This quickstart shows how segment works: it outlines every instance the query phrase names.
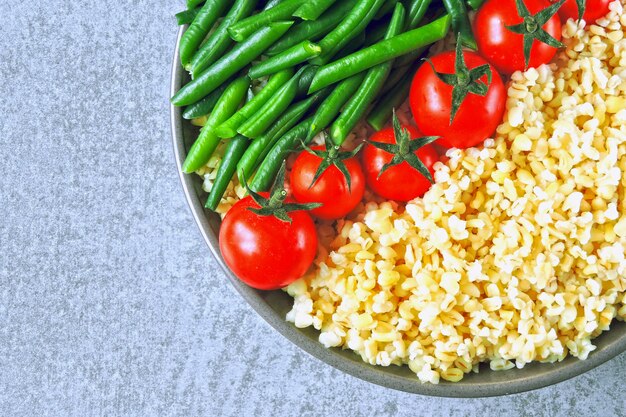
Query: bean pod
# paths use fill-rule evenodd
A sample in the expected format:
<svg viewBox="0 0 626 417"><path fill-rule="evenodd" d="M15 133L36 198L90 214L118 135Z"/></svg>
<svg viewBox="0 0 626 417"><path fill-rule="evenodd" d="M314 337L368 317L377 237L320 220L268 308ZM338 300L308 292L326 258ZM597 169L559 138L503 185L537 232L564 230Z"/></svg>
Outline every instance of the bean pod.
<svg viewBox="0 0 626 417"><path fill-rule="evenodd" d="M312 138L331 124L334 119L339 113L341 109L359 87L364 79L365 73L360 73L342 81L330 94L326 100L320 105L312 119L307 134L307 138Z"/></svg>
<svg viewBox="0 0 626 417"><path fill-rule="evenodd" d="M181 26L187 24L191 24L200 11L202 9L199 7L195 7L197 8L189 9L185 10L178 13L175 16L178 25Z"/></svg>
<svg viewBox="0 0 626 417"><path fill-rule="evenodd" d="M247 75L252 79L256 79L273 74L284 69L291 68L312 58L318 56L321 52L321 48L317 45L309 41L304 41L299 44L292 47L272 57L253 66Z"/></svg>
<svg viewBox="0 0 626 417"><path fill-rule="evenodd" d="M275 142L277 140L290 129L298 123L309 109L320 99L320 94L318 93L310 97L291 107L284 115L280 117L266 133L254 140L240 161L237 168L237 172L241 183L244 179L248 180L251 174L258 165L265 157Z"/></svg>
<svg viewBox="0 0 626 417"><path fill-rule="evenodd" d="M446 15L425 26L412 30L382 41L322 67L317 73L309 91L313 92L382 63L393 59L440 40L447 34L450 24L450 17Z"/></svg>
<svg viewBox="0 0 626 417"><path fill-rule="evenodd" d="M275 6L242 20L231 26L228 30L229 34L235 41L242 42L258 30L272 23L284 20L290 19L294 11L303 4L306 0L284 0Z"/></svg>
<svg viewBox="0 0 626 417"><path fill-rule="evenodd" d="M306 141L306 134L310 126L311 120L310 118L301 122L280 138L273 146L259 167L253 179L250 184L250 188L255 191L266 191L271 185L283 162L288 155L300 146L300 141Z"/></svg>
<svg viewBox="0 0 626 417"><path fill-rule="evenodd" d="M258 0L236 0L232 7L216 29L206 40L192 59L188 69L195 77L212 64L231 46L233 42L228 32L229 27L252 13L257 4Z"/></svg>
<svg viewBox="0 0 626 417"><path fill-rule="evenodd" d="M196 171L206 164L217 147L220 141L213 129L233 114L237 109L244 98L248 89L250 81L248 77L241 77L232 82L226 89L220 98L201 131L197 139L192 146L183 164L182 170L186 173L190 173Z"/></svg>
<svg viewBox="0 0 626 417"><path fill-rule="evenodd" d="M345 16L354 6L357 0L342 0L321 16L317 20L311 21L304 21L295 26L265 52L268 56L273 56L305 40L316 41L331 31Z"/></svg>
<svg viewBox="0 0 626 417"><path fill-rule="evenodd" d="M301 6L294 12L293 16L299 17L304 20L315 20L319 18L322 13L323 13L334 4L338 0L309 0Z"/></svg>
<svg viewBox="0 0 626 417"><path fill-rule="evenodd" d="M265 49L284 34L294 22L288 22L279 22L273 23L263 28L250 37L245 41L237 45L209 68L203 72L195 79L178 91L171 100L173 104L177 106L190 105L200 100L209 94L217 88L227 79L232 76L262 54Z"/></svg>
<svg viewBox="0 0 626 417"><path fill-rule="evenodd" d="M237 129L248 119L261 109L266 102L294 75L293 69L287 69L276 74L270 78L268 82L259 93L253 97L240 109L226 121L216 128L216 133L219 137L226 138L234 137L237 133Z"/></svg>
<svg viewBox="0 0 626 417"><path fill-rule="evenodd" d="M210 94L201 100L194 104L186 107L182 115L184 119L190 120L205 116L212 112L219 99L222 95L224 91L229 84L228 81L221 86Z"/></svg>
<svg viewBox="0 0 626 417"><path fill-rule="evenodd" d="M323 53L311 62L317 65L321 65L331 60L336 54L340 50L352 39L364 31L365 27L371 22L376 14L383 4L385 0L359 0L338 26L321 40L319 44L323 51Z"/></svg>
<svg viewBox="0 0 626 417"><path fill-rule="evenodd" d="M216 210L229 184L235 173L237 165L250 143L250 140L243 136L239 135L229 140L223 157L217 172L216 177L208 197L205 207L214 211Z"/></svg>
<svg viewBox="0 0 626 417"><path fill-rule="evenodd" d="M331 138L336 145L340 145L344 142L348 135L365 114L368 108L374 101L386 80L390 72L393 61L387 61L369 69L362 83L355 93L350 99L344 108L341 114L333 124L331 130ZM389 39L395 36L403 30L405 19L405 10L401 3L397 3L395 7L388 29L385 35L385 39Z"/></svg>
<svg viewBox="0 0 626 417"><path fill-rule="evenodd" d="M186 2L188 10L189 9L193 8L203 3L206 0L187 0Z"/></svg>
<svg viewBox="0 0 626 417"><path fill-rule="evenodd" d="M222 15L230 2L226 0L214 0L206 2L182 36L179 49L181 62L184 67L187 67L198 48L214 24Z"/></svg>
<svg viewBox="0 0 626 417"><path fill-rule="evenodd" d="M255 138L262 135L280 116L289 106L293 101L297 93L299 78L306 67L303 67L286 83L261 107L257 113L241 125L237 131L244 136L251 138Z"/></svg>
<svg viewBox="0 0 626 417"><path fill-rule="evenodd" d="M412 81L416 69L413 68L405 74L404 78L399 81L375 106L370 113L366 121L377 131L383 129L392 116L393 110L399 108L408 98Z"/></svg>
<svg viewBox="0 0 626 417"><path fill-rule="evenodd" d="M410 0L409 4L407 8L407 12L408 16L405 28L407 30L412 30L417 28L423 19L432 1L433 0Z"/></svg>
<svg viewBox="0 0 626 417"><path fill-rule="evenodd" d="M471 25L464 0L443 0L443 4L451 17L452 21L452 28L456 36L463 46L476 50L477 48L476 40L474 38Z"/></svg>

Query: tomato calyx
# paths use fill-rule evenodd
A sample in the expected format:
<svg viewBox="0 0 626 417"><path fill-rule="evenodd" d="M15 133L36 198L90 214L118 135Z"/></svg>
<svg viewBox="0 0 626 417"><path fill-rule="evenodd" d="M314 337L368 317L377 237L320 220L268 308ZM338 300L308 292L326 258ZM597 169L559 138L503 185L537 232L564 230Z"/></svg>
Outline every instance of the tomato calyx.
<svg viewBox="0 0 626 417"><path fill-rule="evenodd" d="M492 81L492 72L488 63L469 70L465 62L461 42L457 41L455 56L455 74L450 74L437 72L433 63L428 59L424 60L428 62L436 76L444 83L453 87L452 94L452 101L450 119L451 126L457 113L466 96L470 93L485 97L488 92L489 86ZM487 77L487 84L479 79L486 75Z"/></svg>
<svg viewBox="0 0 626 417"><path fill-rule="evenodd" d="M562 0L549 6L535 14L531 15L523 0L516 0L516 6L519 16L523 19L523 23L515 25L505 26L508 30L514 33L523 35L523 48L526 70L529 66L531 50L535 39L554 48L560 48L565 46L542 28L556 13L566 0ZM579 15L580 13L580 1L584 2L584 0L576 0L579 7ZM583 5L583 14L584 12L584 3Z"/></svg>
<svg viewBox="0 0 626 417"><path fill-rule="evenodd" d="M378 179L388 169L401 163L406 162L424 176L432 184L434 184L434 180L429 170L415 153L419 149L435 141L441 137L437 136L425 136L411 140L408 130L402 128L394 110L393 117L393 127L396 144L385 143L373 141L367 141L372 145L377 148L394 155L390 162L384 165L378 174Z"/></svg>
<svg viewBox="0 0 626 417"><path fill-rule="evenodd" d="M580 22L583 18L584 13L585 15L586 7L586 0L576 0L576 2L578 10L578 22Z"/></svg>
<svg viewBox="0 0 626 417"><path fill-rule="evenodd" d="M286 164L284 161L281 167L270 191L269 198L263 196L255 192L249 188L247 181L243 181L244 186L251 197L261 208L249 208L247 209L260 216L273 216L284 222L292 223L292 219L288 213L295 211L308 211L319 207L323 204L317 203L309 203L305 204L295 203L284 203L287 197L287 193L284 187Z"/></svg>
<svg viewBox="0 0 626 417"><path fill-rule="evenodd" d="M335 166L344 176L349 191L351 191L351 176L348 169L343 161L355 157L364 145L363 142L351 151L341 151L340 147L332 142L329 135L325 134L325 150L314 150L309 147L302 141L301 141L303 149L307 152L322 159L322 161L317 169L313 179L309 187L309 189L313 187L323 173L332 166Z"/></svg>

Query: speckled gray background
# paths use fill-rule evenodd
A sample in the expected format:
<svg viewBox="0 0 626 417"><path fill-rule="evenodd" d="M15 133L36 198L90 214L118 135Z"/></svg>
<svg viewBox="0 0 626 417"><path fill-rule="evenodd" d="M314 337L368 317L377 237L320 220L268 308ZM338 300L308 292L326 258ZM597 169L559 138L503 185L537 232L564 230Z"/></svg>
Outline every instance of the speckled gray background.
<svg viewBox="0 0 626 417"><path fill-rule="evenodd" d="M343 374L301 352L264 323L232 289L212 259L192 219L175 172L170 139L167 95L176 28L172 15L182 7L182 0L16 1L0 1L0 156L0 416L387 416L578 416L625 416L626 354L577 379L539 391L510 397L479 400L434 399L401 393L371 385Z"/></svg>

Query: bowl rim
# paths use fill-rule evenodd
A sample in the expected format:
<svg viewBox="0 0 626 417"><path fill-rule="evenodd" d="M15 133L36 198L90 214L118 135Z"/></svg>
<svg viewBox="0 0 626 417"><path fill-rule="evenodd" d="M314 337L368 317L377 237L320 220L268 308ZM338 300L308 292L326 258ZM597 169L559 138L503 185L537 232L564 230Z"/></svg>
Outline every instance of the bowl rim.
<svg viewBox="0 0 626 417"><path fill-rule="evenodd" d="M266 322L288 340L315 358L347 374L380 386L410 393L436 397L459 398L482 398L521 393L546 387L580 375L602 364L626 351L626 334L606 346L600 351L592 352L586 360L579 360L557 363L553 370L537 376L532 376L512 381L465 384L447 383L443 381L439 384L421 383L416 377L414 381L383 371L381 367L369 366L364 362L348 360L301 333L290 323L280 317L267 304L258 291L241 282L226 265L219 251L218 239L212 231L202 203L194 189L192 176L183 173L181 168L186 155L186 150L184 144L182 110L170 103L170 114L172 138L176 167L189 208L205 242L224 273L237 291L246 301ZM186 26L182 26L178 33L171 72L170 93L172 97L180 88L184 71L179 58L179 43Z"/></svg>

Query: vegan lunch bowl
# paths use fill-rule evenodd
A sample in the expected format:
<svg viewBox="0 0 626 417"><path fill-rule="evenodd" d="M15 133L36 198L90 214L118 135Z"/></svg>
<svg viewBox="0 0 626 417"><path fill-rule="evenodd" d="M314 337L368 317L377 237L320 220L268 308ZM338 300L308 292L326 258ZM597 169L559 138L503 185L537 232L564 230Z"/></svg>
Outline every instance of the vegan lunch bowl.
<svg viewBox="0 0 626 417"><path fill-rule="evenodd" d="M579 375L626 350L626 128L626 0L267 0L187 0L187 9L176 16L181 27L172 76L172 125L176 157L186 196L207 243L237 290L265 320L291 341L318 358L350 374L387 387L428 395L470 397L501 395L539 388Z"/></svg>

